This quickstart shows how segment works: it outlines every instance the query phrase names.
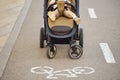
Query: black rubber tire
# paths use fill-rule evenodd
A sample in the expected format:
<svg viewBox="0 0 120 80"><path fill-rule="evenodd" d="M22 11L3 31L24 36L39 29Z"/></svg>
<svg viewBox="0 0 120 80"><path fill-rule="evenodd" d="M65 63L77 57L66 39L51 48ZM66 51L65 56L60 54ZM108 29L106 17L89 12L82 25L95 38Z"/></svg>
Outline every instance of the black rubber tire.
<svg viewBox="0 0 120 80"><path fill-rule="evenodd" d="M68 51L68 56L72 59L79 59L83 54L83 50L81 46L77 45L70 47ZM76 47L76 51L75 52L73 51L73 47ZM78 53L77 51L78 49L79 51ZM77 53L76 54L76 52L77 52Z"/></svg>
<svg viewBox="0 0 120 80"><path fill-rule="evenodd" d="M40 48L44 48L44 29L42 27L40 30Z"/></svg>
<svg viewBox="0 0 120 80"><path fill-rule="evenodd" d="M52 46L52 47L48 46L47 53L47 57L50 59L52 59L56 56L57 50L56 46ZM53 47L53 49L51 48Z"/></svg>
<svg viewBox="0 0 120 80"><path fill-rule="evenodd" d="M83 30L84 29L80 28L79 33L79 44L83 49Z"/></svg>

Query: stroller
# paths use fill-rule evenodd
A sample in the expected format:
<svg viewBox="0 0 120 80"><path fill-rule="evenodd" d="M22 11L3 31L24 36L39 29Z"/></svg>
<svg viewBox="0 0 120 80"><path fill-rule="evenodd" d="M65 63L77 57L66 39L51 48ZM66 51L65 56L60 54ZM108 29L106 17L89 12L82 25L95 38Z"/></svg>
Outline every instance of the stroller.
<svg viewBox="0 0 120 80"><path fill-rule="evenodd" d="M83 29L81 28L79 29L77 24L73 21L75 20L62 16L61 15L58 19L57 18L54 22L50 20L47 14L48 14L48 11L52 10L52 7L53 5L48 6L48 2L51 0L44 0L44 28L40 28L40 48L44 48L45 42L46 40L47 46L47 56L50 60L51 59L55 57L57 52L57 48L56 48L55 44L69 44L70 46L70 48L68 50L68 56L73 59L78 59L82 56L83 52ZM79 0L70 0L74 2L75 3L69 3L64 1L64 5L65 4L70 5L75 14L79 17ZM76 43L79 42L79 44ZM59 9L59 6L58 7Z"/></svg>

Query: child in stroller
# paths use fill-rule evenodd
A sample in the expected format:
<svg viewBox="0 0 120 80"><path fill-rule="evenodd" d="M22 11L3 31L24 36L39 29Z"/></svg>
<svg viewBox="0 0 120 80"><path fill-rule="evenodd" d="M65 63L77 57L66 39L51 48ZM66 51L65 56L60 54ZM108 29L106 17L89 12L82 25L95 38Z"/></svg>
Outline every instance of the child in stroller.
<svg viewBox="0 0 120 80"><path fill-rule="evenodd" d="M51 5L53 5L53 10L55 11L49 11L48 14L49 18L53 21L56 21L54 20L60 16L60 14L57 8L57 4L55 4L56 1L55 0L51 0L49 3L49 7ZM78 26L80 23L80 18L79 18L69 9L70 5L69 7L66 3L65 6L64 4L65 8L63 12L64 16L69 18L73 18L73 19L76 23ZM68 3L72 3L68 0L64 0L62 1L67 1Z"/></svg>
<svg viewBox="0 0 120 80"><path fill-rule="evenodd" d="M56 44L70 44L70 48L68 49L68 53L69 57L73 59L77 59L81 57L83 53L83 49L82 51L83 45L83 30L81 27L79 30L78 25L80 24L79 11L79 0L44 0L44 28L41 28L40 31L40 48L44 48L44 41L46 41L48 49L47 50L47 54L48 58L52 59L53 58L56 56L57 49L55 45ZM79 44L76 43L77 39L79 42Z"/></svg>

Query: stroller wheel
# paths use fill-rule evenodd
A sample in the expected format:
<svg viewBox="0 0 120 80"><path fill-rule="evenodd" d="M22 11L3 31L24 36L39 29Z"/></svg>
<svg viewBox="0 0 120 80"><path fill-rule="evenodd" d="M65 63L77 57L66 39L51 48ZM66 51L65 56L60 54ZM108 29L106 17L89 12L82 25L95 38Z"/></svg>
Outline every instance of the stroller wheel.
<svg viewBox="0 0 120 80"><path fill-rule="evenodd" d="M80 28L79 37L79 44L83 49L83 30L84 29Z"/></svg>
<svg viewBox="0 0 120 80"><path fill-rule="evenodd" d="M51 59L55 57L57 52L57 49L55 45L53 46L48 46L47 55L49 59Z"/></svg>
<svg viewBox="0 0 120 80"><path fill-rule="evenodd" d="M68 54L70 58L74 59L78 59L82 56L83 52L82 47L78 45L74 45L73 47L72 45L68 51Z"/></svg>
<svg viewBox="0 0 120 80"><path fill-rule="evenodd" d="M42 27L40 30L40 48L44 48L44 36L45 38L44 33L44 29Z"/></svg>

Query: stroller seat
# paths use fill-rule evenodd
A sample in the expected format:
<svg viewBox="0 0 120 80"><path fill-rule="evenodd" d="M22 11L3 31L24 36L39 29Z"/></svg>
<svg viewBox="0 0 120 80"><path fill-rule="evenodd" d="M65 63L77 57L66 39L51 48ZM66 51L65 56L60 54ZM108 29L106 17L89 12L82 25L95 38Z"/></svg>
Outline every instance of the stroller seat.
<svg viewBox="0 0 120 80"><path fill-rule="evenodd" d="M49 19L51 18L48 18L49 27L52 31L53 33L59 35L63 35L67 34L72 30L74 23L73 19L71 19L64 17L59 17L59 18L54 21L54 22Z"/></svg>
<svg viewBox="0 0 120 80"><path fill-rule="evenodd" d="M48 18L48 23L49 27L54 34L59 35L64 35L70 33L73 28L74 24L74 20L66 17L62 15L63 16L58 17L55 21L51 21L49 17ZM74 4L75 4L75 0L69 0Z"/></svg>

